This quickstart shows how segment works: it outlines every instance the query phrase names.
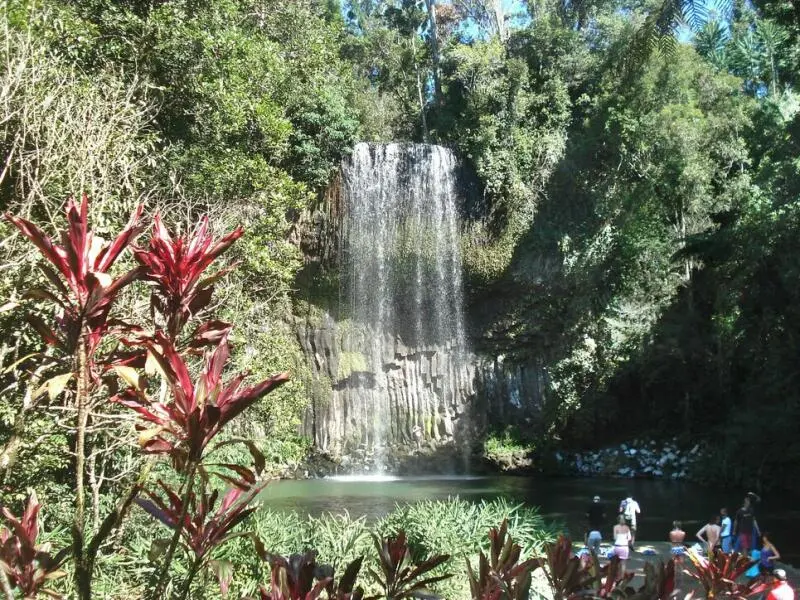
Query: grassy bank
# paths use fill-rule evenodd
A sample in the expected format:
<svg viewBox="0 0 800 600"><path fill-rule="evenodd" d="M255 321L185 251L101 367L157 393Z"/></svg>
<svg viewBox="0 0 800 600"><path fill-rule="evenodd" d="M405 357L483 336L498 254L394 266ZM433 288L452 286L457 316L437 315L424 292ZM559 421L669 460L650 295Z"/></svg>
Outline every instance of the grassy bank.
<svg viewBox="0 0 800 600"><path fill-rule="evenodd" d="M475 563L480 550L487 552L489 545L488 531L508 518L510 535L523 549L523 556L540 555L545 544L556 539L558 527L544 521L535 508L512 504L502 499L475 504L456 498L443 501L427 501L399 507L375 523L348 513L304 516L294 512L278 512L262 506L241 529L243 534L221 548L214 558L215 564L232 565L232 581L227 598L257 595L259 585L269 582L271 568L254 553L254 539L258 539L269 553L285 556L316 549L318 563L331 565L339 575L349 563L361 556L365 556L358 582L368 594L379 591L368 574L369 569L381 572L372 535L385 536L405 530L413 559L417 563L435 555L448 554L450 558L435 569L434 574L452 573L453 577L433 585L434 590L446 599L469 598L469 583L466 568L466 558ZM148 519L137 509L124 535L125 552L116 552L105 555L99 567L95 587L97 598L127 600L141 597L161 557L161 547L169 532ZM222 597L211 570L198 583L191 597L212 600ZM68 530L59 527L48 532L47 538L58 548L67 543ZM59 591L70 597L73 593L70 578L62 578Z"/></svg>

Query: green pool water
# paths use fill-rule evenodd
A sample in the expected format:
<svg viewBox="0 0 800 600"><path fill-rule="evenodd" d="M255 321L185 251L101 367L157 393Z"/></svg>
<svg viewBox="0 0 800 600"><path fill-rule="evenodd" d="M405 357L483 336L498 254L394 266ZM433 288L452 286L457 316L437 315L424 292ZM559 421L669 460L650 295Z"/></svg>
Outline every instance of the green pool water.
<svg viewBox="0 0 800 600"><path fill-rule="evenodd" d="M586 507L595 494L600 495L607 508L609 517L607 530L603 536L608 536L621 499L631 492L642 507L637 539L651 541L666 540L673 520L680 520L691 539L710 516L724 506L734 513L745 493L740 490L721 490L683 482L611 479L520 477L501 476L485 477L430 477L345 477L277 482L268 486L263 495L265 505L277 510L291 510L316 516L328 512L338 513L347 510L351 515L378 518L388 513L398 504L457 496L468 501L488 500L502 496L512 501L539 507L543 516L564 524L573 537L582 538ZM772 532L775 543L788 562L800 565L800 545L797 534L800 530L800 505L797 500L780 495L765 495L757 509L757 519L762 528Z"/></svg>

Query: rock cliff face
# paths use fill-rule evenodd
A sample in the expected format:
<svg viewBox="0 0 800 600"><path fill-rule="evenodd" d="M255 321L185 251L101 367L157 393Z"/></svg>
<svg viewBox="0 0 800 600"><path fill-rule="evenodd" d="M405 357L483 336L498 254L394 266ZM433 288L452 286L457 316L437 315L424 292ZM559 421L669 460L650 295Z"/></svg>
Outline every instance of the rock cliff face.
<svg viewBox="0 0 800 600"><path fill-rule="evenodd" d="M393 469L400 458L418 450L431 450L442 445L468 443L473 434L471 401L474 395L475 364L459 355L451 346L420 348L407 347L398 337L386 333L374 338L375 332L366 329L357 334L349 326L344 330L331 321L329 328L301 327L298 333L305 352L312 360L312 366L318 381L330 381L330 389L315 395L304 422L306 433L312 436L318 449L333 456L351 458L364 465L380 469ZM358 350L357 336L373 354L370 358ZM376 342L380 345L379 356L374 355Z"/></svg>
<svg viewBox="0 0 800 600"><path fill-rule="evenodd" d="M458 448L457 454L468 456L480 433L493 423L511 418L534 419L541 406L545 385L543 370L535 365L524 367L506 364L501 357L479 357L473 352L469 324L464 314L460 235L467 208L461 169L453 154L443 147L414 144L359 144L306 222L302 244L307 257L312 285L325 296L325 302L313 302L318 310L296 321L298 339L310 363L313 376L313 399L304 420L304 429L322 452L367 468L396 470L409 455L438 452L445 447Z"/></svg>

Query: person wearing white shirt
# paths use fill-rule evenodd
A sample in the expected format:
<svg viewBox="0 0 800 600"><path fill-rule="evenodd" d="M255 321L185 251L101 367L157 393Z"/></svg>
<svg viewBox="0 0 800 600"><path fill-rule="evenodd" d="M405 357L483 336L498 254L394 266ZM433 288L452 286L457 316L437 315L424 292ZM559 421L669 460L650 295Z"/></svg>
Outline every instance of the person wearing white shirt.
<svg viewBox="0 0 800 600"><path fill-rule="evenodd" d="M720 508L721 522L721 530L720 535L722 552L726 553L730 553L733 546L732 525L732 521L728 513L727 508Z"/></svg>
<svg viewBox="0 0 800 600"><path fill-rule="evenodd" d="M624 518L626 523L630 529L631 537L629 545L630 549L634 550L635 537L637 526L637 515L641 512L640 507L637 501L633 499L632 495L630 495L620 503L619 512Z"/></svg>

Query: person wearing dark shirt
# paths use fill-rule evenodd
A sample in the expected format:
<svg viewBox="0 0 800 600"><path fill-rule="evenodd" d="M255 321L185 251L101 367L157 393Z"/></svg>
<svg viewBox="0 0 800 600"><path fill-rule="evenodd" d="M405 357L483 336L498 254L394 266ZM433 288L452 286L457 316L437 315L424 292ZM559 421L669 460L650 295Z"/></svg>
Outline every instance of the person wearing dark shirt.
<svg viewBox="0 0 800 600"><path fill-rule="evenodd" d="M735 549L747 555L753 547L753 536L755 520L755 514L753 506L753 500L758 500L758 496L749 492L744 499L742 507L737 511L734 522L734 535L736 538L736 544Z"/></svg>
<svg viewBox="0 0 800 600"><path fill-rule="evenodd" d="M592 503L589 506L586 513L588 524L588 531L586 540L586 544L590 551L595 554L599 553L602 536L601 530L606 516L605 510L601 502L599 496L594 496Z"/></svg>

